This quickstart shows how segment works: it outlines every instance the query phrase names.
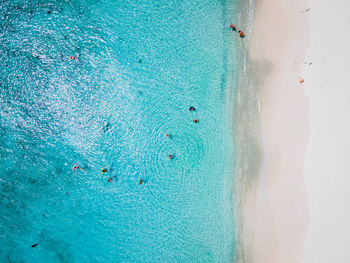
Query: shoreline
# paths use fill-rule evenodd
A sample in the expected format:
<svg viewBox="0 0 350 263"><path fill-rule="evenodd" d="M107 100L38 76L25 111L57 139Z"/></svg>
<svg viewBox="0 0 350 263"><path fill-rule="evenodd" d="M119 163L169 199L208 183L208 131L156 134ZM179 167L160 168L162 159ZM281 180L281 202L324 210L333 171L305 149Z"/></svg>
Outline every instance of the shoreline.
<svg viewBox="0 0 350 263"><path fill-rule="evenodd" d="M234 198L237 246L235 262L266 262L270 263L279 262L287 263L301 261L308 220L307 213L307 202L303 176L304 164L304 159L309 133L309 109L308 100L304 94L303 85L298 82L303 74L304 57L307 47L308 34L307 27L307 15L301 12L307 8L307 3L303 1L294 2L271 0L260 0L255 2L254 19L252 27L252 36L248 35L246 83L239 89L235 106L237 158L235 171Z"/></svg>

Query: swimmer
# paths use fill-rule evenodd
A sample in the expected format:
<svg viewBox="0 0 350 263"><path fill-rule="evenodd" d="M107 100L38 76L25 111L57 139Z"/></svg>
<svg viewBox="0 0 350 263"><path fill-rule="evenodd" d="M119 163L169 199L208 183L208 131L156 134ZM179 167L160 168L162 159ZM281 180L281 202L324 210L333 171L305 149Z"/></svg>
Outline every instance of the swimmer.
<svg viewBox="0 0 350 263"><path fill-rule="evenodd" d="M234 24L230 24L230 28L232 28L232 31L236 31L237 29L235 25Z"/></svg>
<svg viewBox="0 0 350 263"><path fill-rule="evenodd" d="M83 171L86 171L79 166L78 165L78 161L77 164L75 164L73 168L73 169L75 173L75 170L79 169Z"/></svg>
<svg viewBox="0 0 350 263"><path fill-rule="evenodd" d="M169 159L173 159L173 155L171 153L168 157Z"/></svg>
<svg viewBox="0 0 350 263"><path fill-rule="evenodd" d="M196 117L193 121L194 123L198 123L198 119Z"/></svg>
<svg viewBox="0 0 350 263"><path fill-rule="evenodd" d="M106 132L110 130L112 126L110 123L111 122L106 122L102 128L103 132Z"/></svg>
<svg viewBox="0 0 350 263"><path fill-rule="evenodd" d="M72 60L77 60L77 57L73 56L68 57Z"/></svg>
<svg viewBox="0 0 350 263"><path fill-rule="evenodd" d="M164 135L169 138L172 137L167 133Z"/></svg>
<svg viewBox="0 0 350 263"><path fill-rule="evenodd" d="M139 185L141 185L143 183L143 179L140 179L139 181Z"/></svg>
<svg viewBox="0 0 350 263"><path fill-rule="evenodd" d="M108 172L109 171L105 168L99 168L103 171L100 173L104 175L107 171Z"/></svg>
<svg viewBox="0 0 350 263"><path fill-rule="evenodd" d="M196 110L192 105L189 109L189 111L196 111Z"/></svg>
<svg viewBox="0 0 350 263"><path fill-rule="evenodd" d="M242 38L246 37L245 36L244 32L240 30L237 32L239 32L239 36Z"/></svg>

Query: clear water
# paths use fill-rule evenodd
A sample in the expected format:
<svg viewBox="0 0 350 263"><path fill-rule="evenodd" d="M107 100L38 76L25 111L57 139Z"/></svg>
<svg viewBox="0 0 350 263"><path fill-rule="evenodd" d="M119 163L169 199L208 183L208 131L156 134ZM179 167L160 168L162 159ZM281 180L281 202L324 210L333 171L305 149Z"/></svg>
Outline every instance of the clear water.
<svg viewBox="0 0 350 263"><path fill-rule="evenodd" d="M234 91L229 76L236 66L230 50L234 50L235 38L225 27L234 19L238 2L198 0L146 1L108 0L55 0L29 1L2 0L0 6L0 107L0 262L232 262L234 249L233 218L231 195L233 168L232 115L228 109ZM77 161L85 171L71 169ZM102 166L109 170L105 175L100 174ZM197 107L197 112L189 112L189 106ZM172 134L172 139L166 138L165 133ZM69 56L76 56L78 60L70 60ZM193 123L193 118L199 118L199 123ZM167 159L169 154L175 155L172 160ZM111 183L107 181L109 175L114 179ZM139 185L141 177L145 183Z"/></svg>

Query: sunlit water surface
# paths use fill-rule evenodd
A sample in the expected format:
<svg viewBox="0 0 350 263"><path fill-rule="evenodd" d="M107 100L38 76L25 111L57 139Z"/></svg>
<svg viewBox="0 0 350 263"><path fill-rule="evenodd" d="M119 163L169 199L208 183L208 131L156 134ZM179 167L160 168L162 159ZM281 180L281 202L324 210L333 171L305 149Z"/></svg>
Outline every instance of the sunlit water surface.
<svg viewBox="0 0 350 263"><path fill-rule="evenodd" d="M226 27L234 18L238 2L200 0L146 1L107 0L91 1L78 0L8 1L2 0L0 4L0 101L1 105L0 118L0 262L175 262L231 262L234 252L233 216L231 195L234 153L232 134L232 115L228 111L228 102L233 100L234 88L228 77L237 66L233 54L236 37ZM85 171L71 169L77 161ZM108 168L107 174L100 174L102 167ZM189 106L193 106L198 110L190 113ZM198 117L198 124L192 121ZM173 160L167 157L173 153ZM71 61L70 56L78 57ZM112 182L107 181L110 175Z"/></svg>

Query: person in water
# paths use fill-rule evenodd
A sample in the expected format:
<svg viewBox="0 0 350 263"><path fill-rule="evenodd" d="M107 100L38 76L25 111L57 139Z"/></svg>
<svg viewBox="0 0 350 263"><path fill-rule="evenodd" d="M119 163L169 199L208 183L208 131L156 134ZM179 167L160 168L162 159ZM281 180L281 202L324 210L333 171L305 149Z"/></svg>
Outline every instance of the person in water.
<svg viewBox="0 0 350 263"><path fill-rule="evenodd" d="M235 25L234 24L230 24L230 28L232 28L232 31L236 31L237 29Z"/></svg>
<svg viewBox="0 0 350 263"><path fill-rule="evenodd" d="M102 127L103 132L107 132L108 131L112 128L112 124L111 126L110 122L106 122L103 127L103 129Z"/></svg>
<svg viewBox="0 0 350 263"><path fill-rule="evenodd" d="M243 31L238 29L234 24L230 24L230 29L231 27L232 31L238 31L240 37L243 38L245 37L245 35Z"/></svg>
<svg viewBox="0 0 350 263"><path fill-rule="evenodd" d="M108 172L107 168L99 168L103 171L100 173L104 175L107 171Z"/></svg>
<svg viewBox="0 0 350 263"><path fill-rule="evenodd" d="M143 180L142 177L139 181L139 185L142 185L143 184Z"/></svg>
<svg viewBox="0 0 350 263"><path fill-rule="evenodd" d="M85 171L85 170L81 168L78 164L78 162L74 165L73 169L75 173L75 170L79 169L83 171Z"/></svg>
<svg viewBox="0 0 350 263"><path fill-rule="evenodd" d="M108 178L108 182L112 182L112 177L109 176Z"/></svg>
<svg viewBox="0 0 350 263"><path fill-rule="evenodd" d="M171 153L168 157L169 159L173 159L173 155Z"/></svg>
<svg viewBox="0 0 350 263"><path fill-rule="evenodd" d="M68 57L72 60L77 60L77 57L73 56Z"/></svg>
<svg viewBox="0 0 350 263"><path fill-rule="evenodd" d="M245 36L244 32L240 30L237 32L239 32L239 36L242 38L246 37Z"/></svg>
<svg viewBox="0 0 350 263"><path fill-rule="evenodd" d="M171 138L170 134L166 133L165 135L166 137Z"/></svg>
<svg viewBox="0 0 350 263"><path fill-rule="evenodd" d="M196 117L193 121L194 123L198 123L198 119Z"/></svg>
<svg viewBox="0 0 350 263"><path fill-rule="evenodd" d="M189 109L189 111L196 111L196 110L192 105Z"/></svg>

